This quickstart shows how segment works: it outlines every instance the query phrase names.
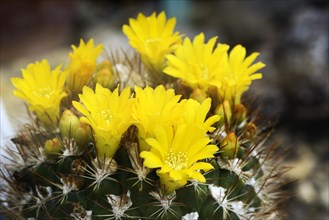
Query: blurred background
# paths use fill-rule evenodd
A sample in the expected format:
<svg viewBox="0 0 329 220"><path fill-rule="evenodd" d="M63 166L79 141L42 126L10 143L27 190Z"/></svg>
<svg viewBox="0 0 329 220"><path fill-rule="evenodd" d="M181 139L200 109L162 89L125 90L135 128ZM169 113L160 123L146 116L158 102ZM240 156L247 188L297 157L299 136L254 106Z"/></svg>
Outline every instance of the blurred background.
<svg viewBox="0 0 329 220"><path fill-rule="evenodd" d="M135 18L140 11L149 16L153 11L165 11L168 17L176 16L177 20L176 30L191 37L203 31L207 37L219 36L219 41L230 45L243 44L249 53L256 51L261 53L260 60L268 65L263 71L263 79L254 83L250 92L256 96L265 116L278 119L274 139L281 143L282 147L288 149L288 154L283 156L286 165L293 168L284 175L288 184L284 187L291 195L285 205L288 219L301 220L316 220L329 219L329 161L328 130L329 103L328 40L329 1L284 0L278 1L235 0L219 1L173 0L151 1L123 0L118 1L78 0L48 1L44 0L10 1L0 0L0 57L1 67L0 71L1 81L1 148L8 144L8 140L27 118L26 110L22 102L12 95L11 76L21 76L20 69L37 60L48 59L53 66L68 62L68 53L72 44L78 45L80 38L87 40L93 37L96 43L103 43L106 49L129 49L128 41L121 32L122 25L127 24L130 17Z"/></svg>

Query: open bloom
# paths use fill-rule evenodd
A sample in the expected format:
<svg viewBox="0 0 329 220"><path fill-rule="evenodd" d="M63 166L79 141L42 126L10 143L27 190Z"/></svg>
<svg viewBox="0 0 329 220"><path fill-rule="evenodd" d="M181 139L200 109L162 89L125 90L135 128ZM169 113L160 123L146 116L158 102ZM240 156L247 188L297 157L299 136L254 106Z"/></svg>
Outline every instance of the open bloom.
<svg viewBox="0 0 329 220"><path fill-rule="evenodd" d="M221 63L223 71L224 74L219 75L222 85L219 89L219 94L223 101L224 100L235 101L236 104L240 103L241 94L246 91L249 87L252 81L258 79L262 79L262 74L256 72L265 66L265 63L259 62L252 64L255 60L258 57L259 53L255 52L250 55L246 57L246 50L242 45L238 45L233 48L229 54L225 52L224 56L221 56ZM217 47L227 47L227 45L222 44Z"/></svg>
<svg viewBox="0 0 329 220"><path fill-rule="evenodd" d="M17 96L28 102L29 110L35 112L37 116L37 118L47 126L51 126L57 122L59 118L60 108L60 103L63 97L67 95L63 90L63 89L67 74L66 73L62 73L59 66L52 70L47 60L43 60L42 62L38 62L28 65L26 69L22 69L22 74L23 78L11 78L12 83L17 90L14 90L13 93Z"/></svg>
<svg viewBox="0 0 329 220"><path fill-rule="evenodd" d="M174 32L176 22L176 18L172 18L166 21L166 16L164 12L161 12L157 17L155 12L151 16L147 17L140 13L138 14L137 19L129 19L129 26L124 24L123 29L123 33L128 37L130 45L141 55L143 63L150 69L154 69L158 72L162 71L165 65L165 56L173 52L181 41L181 38L178 32Z"/></svg>
<svg viewBox="0 0 329 220"><path fill-rule="evenodd" d="M133 100L130 97L130 88L126 87L120 95L117 87L112 93L108 88L103 88L100 84L96 84L95 92L90 88L85 86L83 89L83 93L79 95L80 100L83 104L83 105L78 102L73 101L73 106L84 115L80 120L90 125L94 133L94 137L99 158L112 158L119 146L122 134L126 131L131 124L131 109Z"/></svg>
<svg viewBox="0 0 329 220"><path fill-rule="evenodd" d="M206 162L199 162L200 160L214 157L214 153L218 150L217 146L209 144L210 140L202 129L185 124L181 124L176 129L172 128L169 129L158 126L155 130L155 137L146 139L146 141L151 147L150 151L144 151L139 154L144 160L144 165L149 168L159 168L157 171L157 175L159 176L163 191L168 194L172 193L175 190L185 185L190 180L195 180L201 182L205 182L206 180L204 176L200 172L200 170L207 171L214 168L211 164Z"/></svg>
<svg viewBox="0 0 329 220"><path fill-rule="evenodd" d="M191 41L189 38L185 38L183 44L179 45L175 51L173 55L167 55L168 62L168 66L164 69L164 73L169 75L180 79L186 84L190 87L194 89L198 88L205 91L211 86L220 87L221 83L217 76L223 73L222 72L221 64L219 61L221 56L226 53L229 47L217 47L214 49L217 37L213 37L205 44L205 37L203 33L198 34L191 43Z"/></svg>
<svg viewBox="0 0 329 220"><path fill-rule="evenodd" d="M208 98L201 103L195 100L191 99L189 99L185 102L184 107L184 123L193 126L200 128L206 132L211 132L215 130L215 127L210 126L212 125L216 122L219 121L220 117L219 115L214 115L205 120L210 109L211 105L211 100L212 99Z"/></svg>
<svg viewBox="0 0 329 220"><path fill-rule="evenodd" d="M180 95L176 95L173 89L166 90L161 84L154 89L148 86L143 89L137 86L135 86L136 97L134 106L132 110L132 115L136 125L138 129L138 134L140 146L141 150L145 150L149 149L148 145L144 142L147 137L153 137L154 130L157 125L168 126L170 127L177 124L181 121L184 110L182 105L179 101L181 96Z"/></svg>
<svg viewBox="0 0 329 220"><path fill-rule="evenodd" d="M70 58L70 62L68 67L69 75L67 81L67 85L70 92L74 94L78 94L84 86L88 84L96 67L96 61L97 57L101 54L103 47L102 43L96 46L95 47L93 39L90 39L86 44L81 38L79 47L72 45L73 51L69 54Z"/></svg>
<svg viewBox="0 0 329 220"><path fill-rule="evenodd" d="M229 54L228 52L229 46L225 44L218 44L214 49L217 37L212 37L206 44L204 41L204 34L202 33L194 38L193 43L189 38L185 38L183 44L179 45L173 54L167 55L168 65L163 71L167 74L180 79L187 85L195 90L200 89L204 92L204 96L209 87L213 87L217 88L221 100L233 100L239 104L242 93L246 91L253 80L262 78L261 73L254 73L265 66L262 62L253 63L259 54L260 53L252 53L250 56L246 57L246 49L240 45L235 46Z"/></svg>

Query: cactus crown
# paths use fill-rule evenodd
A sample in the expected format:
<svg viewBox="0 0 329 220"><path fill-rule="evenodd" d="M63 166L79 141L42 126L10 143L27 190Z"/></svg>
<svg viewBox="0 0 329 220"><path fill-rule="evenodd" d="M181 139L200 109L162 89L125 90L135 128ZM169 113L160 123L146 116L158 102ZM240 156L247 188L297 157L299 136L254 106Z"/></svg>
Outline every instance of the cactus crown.
<svg viewBox="0 0 329 220"><path fill-rule="evenodd" d="M262 130L262 123L256 122L257 116L240 98L255 79L261 78L262 74L256 72L265 66L262 62L253 63L259 53L246 56L246 49L239 44L229 52L229 46L224 44L215 45L217 36L206 42L202 33L191 40L174 32L175 18L167 20L164 11L157 16L155 12L149 17L139 14L137 19L130 19L129 25L124 25L123 30L132 46L137 52L133 57L116 55L97 64L96 60L102 49L102 45L95 46L92 39L86 45L82 39L79 47L74 47L70 54L71 62L63 71L60 66L51 72L48 62L30 64L23 72L23 78L12 78L15 89L14 94L27 102L33 115L32 121L13 140L17 148L8 150L12 163L5 165L1 173L5 186L0 189L2 206L1 213L19 218L54 219L269 219L276 217L281 185L279 162L273 155L274 146L268 147L264 144L269 133ZM32 95L40 87L38 95ZM57 88L48 91L43 88Z"/></svg>

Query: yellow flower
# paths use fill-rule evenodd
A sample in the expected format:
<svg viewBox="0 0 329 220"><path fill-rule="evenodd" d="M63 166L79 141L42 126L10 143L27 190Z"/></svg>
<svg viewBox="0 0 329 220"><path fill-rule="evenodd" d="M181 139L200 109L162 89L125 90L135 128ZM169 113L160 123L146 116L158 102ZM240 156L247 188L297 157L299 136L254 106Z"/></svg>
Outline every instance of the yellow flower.
<svg viewBox="0 0 329 220"><path fill-rule="evenodd" d="M139 154L144 160L144 165L149 168L158 168L157 173L160 178L160 182L162 186L163 191L168 194L185 185L190 180L195 180L201 182L206 182L205 177L198 171L202 170L207 171L214 168L211 164L206 162L198 162L201 160L214 157L214 153L218 150L218 147L214 145L209 145L210 139L206 136L204 131L196 127L185 124L181 124L176 129L172 128L165 128L158 126L155 130L155 138L149 138L145 140L151 147L150 151L144 151Z"/></svg>
<svg viewBox="0 0 329 220"><path fill-rule="evenodd" d="M22 69L22 74L23 78L12 78L11 81L14 86L18 90L14 90L13 93L17 96L28 102L29 110L35 112L37 116L37 118L47 126L50 127L57 123L59 118L60 108L60 103L63 97L67 95L63 90L67 74L65 72L61 74L61 66L57 66L52 72L50 66L47 60L43 60L42 62L37 62L33 64L29 64L26 69Z"/></svg>
<svg viewBox="0 0 329 220"><path fill-rule="evenodd" d="M155 70L158 72L161 72L165 66L165 56L173 52L181 41L181 37L178 32L174 32L176 22L176 18L171 18L167 22L165 12L161 12L157 17L155 11L151 16L147 17L140 13L138 14L137 19L129 19L129 25L124 25L122 30L124 34L128 37L130 45L140 53L142 58L143 63L150 69Z"/></svg>
<svg viewBox="0 0 329 220"><path fill-rule="evenodd" d="M188 125L195 126L199 128L200 128L206 132L209 131L211 132L215 130L215 127L210 126L218 121L219 121L220 117L219 115L214 115L210 117L205 121L207 115L210 109L211 105L211 99L207 98L200 104L199 102L192 99L188 99L185 103L184 110L185 110L184 115L184 123L187 123Z"/></svg>
<svg viewBox="0 0 329 220"><path fill-rule="evenodd" d="M223 87L219 88L219 94L222 100L226 100L233 101L237 104L240 103L241 94L246 91L249 87L252 81L252 80L261 79L263 74L259 73L254 73L256 72L265 66L265 63L259 62L252 64L255 60L258 57L259 53L255 52L250 55L246 57L246 49L240 45L238 45L233 48L229 54L227 53L221 57L221 62L223 71L225 74L219 75ZM217 47L227 47L227 45L221 45Z"/></svg>
<svg viewBox="0 0 329 220"><path fill-rule="evenodd" d="M90 125L93 129L97 152L100 159L108 158L112 158L119 146L122 134L126 131L131 124L131 109L133 100L130 97L130 88L126 87L120 95L117 87L112 93L109 89L103 88L100 84L96 84L95 92L90 88L86 86L83 89L83 93L79 95L80 100L84 105L77 102L73 101L73 106L84 115L80 120Z"/></svg>
<svg viewBox="0 0 329 220"><path fill-rule="evenodd" d="M141 150L148 150L149 148L144 140L149 137L153 137L154 128L158 125L167 126L171 127L173 125L177 124L181 119L184 109L182 108L182 104L178 103L180 99L181 95L176 95L173 89L166 90L161 84L154 89L147 87L143 89L135 85L135 89L136 95L135 104L132 110L132 115L136 125L138 128L138 134L140 145Z"/></svg>
<svg viewBox="0 0 329 220"><path fill-rule="evenodd" d="M205 92L211 86L220 87L222 83L218 80L218 76L222 71L221 64L219 61L221 56L226 53L229 47L218 47L214 49L217 37L213 37L205 44L205 37L203 33L198 34L191 43L191 41L189 38L185 38L183 44L179 45L177 49L175 50L174 55L167 55L168 65L163 72L169 75L180 79L186 84L190 87L194 89L201 89Z"/></svg>
<svg viewBox="0 0 329 220"><path fill-rule="evenodd" d="M214 49L217 37L212 37L206 44L204 41L204 34L202 33L194 38L193 43L189 38L185 38L183 44L179 45L173 54L167 55L168 65L163 72L167 74L180 79L186 84L194 90L192 97L196 95L201 101L203 96L207 97L206 93L209 87L217 87L219 95L222 100L233 100L239 104L242 93L246 91L253 80L262 78L261 73L254 73L265 66L262 62L258 62L252 65L252 64L259 54L254 52L250 56L246 57L246 49L240 45L235 46L229 54L228 53L229 46L225 44L218 44Z"/></svg>
<svg viewBox="0 0 329 220"><path fill-rule="evenodd" d="M79 93L83 87L88 84L91 78L96 66L96 61L97 57L101 54L103 47L102 43L95 47L93 39L90 39L86 44L81 38L79 47L72 45L73 51L69 54L70 58L70 62L68 67L69 75L67 81L67 85L70 92L75 95Z"/></svg>

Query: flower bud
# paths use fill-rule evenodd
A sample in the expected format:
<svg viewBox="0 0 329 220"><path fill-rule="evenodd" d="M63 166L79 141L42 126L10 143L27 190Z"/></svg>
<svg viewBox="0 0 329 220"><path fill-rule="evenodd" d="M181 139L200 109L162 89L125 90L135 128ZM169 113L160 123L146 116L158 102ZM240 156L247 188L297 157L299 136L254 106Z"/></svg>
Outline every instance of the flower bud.
<svg viewBox="0 0 329 220"><path fill-rule="evenodd" d="M52 138L54 139L50 139L45 142L44 147L44 153L45 153L47 157L52 157L57 155L55 154L60 154L62 150L62 147L60 142L58 138Z"/></svg>
<svg viewBox="0 0 329 220"><path fill-rule="evenodd" d="M221 151L223 156L227 157L228 159L232 159L236 158L240 145L238 141L237 136L232 132L230 133L229 133L221 143L220 146L220 151Z"/></svg>
<svg viewBox="0 0 329 220"><path fill-rule="evenodd" d="M60 132L63 137L71 138L74 136L73 134L80 124L79 118L75 115L69 110L65 110L62 115L60 120L59 125Z"/></svg>
<svg viewBox="0 0 329 220"><path fill-rule="evenodd" d="M243 134L243 138L250 140L254 138L256 136L257 132L257 128L255 124L251 122L250 122L246 125L245 130Z"/></svg>
<svg viewBox="0 0 329 220"><path fill-rule="evenodd" d="M79 125L73 133L73 137L79 147L83 147L87 146L92 137L92 133L91 129L89 125L85 123L80 121L80 123Z"/></svg>
<svg viewBox="0 0 329 220"><path fill-rule="evenodd" d="M236 104L235 106L234 104L233 111L233 116L235 120L237 123L241 123L242 121L246 119L246 109L244 105L240 104Z"/></svg>
<svg viewBox="0 0 329 220"><path fill-rule="evenodd" d="M101 69L101 70L97 72L94 78L95 85L97 83L101 84L104 88L109 88L109 89L113 87L114 85L114 81L112 71L111 69Z"/></svg>
<svg viewBox="0 0 329 220"><path fill-rule="evenodd" d="M67 69L68 73L68 77L66 81L66 85L68 90L69 95L73 100L77 99L79 94L84 86L88 85L91 79L96 67L96 62L97 58L101 53L103 49L103 45L101 44L95 46L93 39L90 39L86 44L81 38L79 47L72 45L73 51L69 54L70 58L70 62Z"/></svg>
<svg viewBox="0 0 329 220"><path fill-rule="evenodd" d="M77 116L73 114L70 110L65 110L62 115L59 125L61 135L64 137L69 138L73 138L79 147L82 147L88 145L89 141L91 140L91 136L92 134L91 129L89 125L85 123L80 121Z"/></svg>
<svg viewBox="0 0 329 220"><path fill-rule="evenodd" d="M202 90L197 88L195 89L194 89L190 96L190 98L191 98L201 103L207 98L207 96L205 92Z"/></svg>

